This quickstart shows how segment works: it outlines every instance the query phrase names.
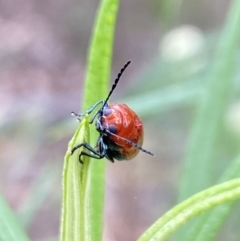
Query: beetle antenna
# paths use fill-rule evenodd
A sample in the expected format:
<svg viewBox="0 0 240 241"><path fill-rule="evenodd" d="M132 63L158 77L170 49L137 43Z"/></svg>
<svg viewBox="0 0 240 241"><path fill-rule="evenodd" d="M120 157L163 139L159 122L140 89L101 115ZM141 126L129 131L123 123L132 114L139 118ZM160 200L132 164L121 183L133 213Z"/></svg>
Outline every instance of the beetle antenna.
<svg viewBox="0 0 240 241"><path fill-rule="evenodd" d="M129 65L131 62L131 60L129 60L122 68L118 74L116 80L115 78L114 84L113 84L111 89L108 95L103 104L102 109L104 108L113 92L117 85L123 73Z"/></svg>
<svg viewBox="0 0 240 241"><path fill-rule="evenodd" d="M134 142L130 140L120 136L113 133L108 130L106 130L107 133L116 137L120 139L124 140L136 148L147 154L154 156L154 154L149 151L148 151L145 149L144 149L140 146Z"/></svg>

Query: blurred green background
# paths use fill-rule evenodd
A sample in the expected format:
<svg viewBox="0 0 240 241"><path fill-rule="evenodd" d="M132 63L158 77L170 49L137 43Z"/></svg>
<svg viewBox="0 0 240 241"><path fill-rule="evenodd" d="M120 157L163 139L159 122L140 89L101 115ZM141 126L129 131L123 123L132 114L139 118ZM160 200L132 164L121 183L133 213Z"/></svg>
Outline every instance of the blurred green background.
<svg viewBox="0 0 240 241"><path fill-rule="evenodd" d="M196 112L196 105L204 91L205 77L211 68L216 44L220 35L230 2L225 0L203 1L163 1L123 0L120 6L116 30L112 72L112 81L128 58L134 61L125 73L111 100L125 102L138 113L144 122L145 132L144 148L154 152L154 158L141 152L132 162L107 163L104 241L124 241L135 240L158 218L176 203L182 163L189 135ZM69 115L71 111L80 111L84 83L86 56L93 23L99 1L93 0L66 1L62 0L45 1L23 0L18 4L12 0L6 1L0 0L0 7L0 190L33 240L40 241L58 240L62 190L61 177L64 156L68 143L78 124L76 120ZM236 83L233 99L224 118L224 127L217 144L216 164L214 168L212 181L213 185L238 152L240 128L240 103L238 93L240 77L239 72L235 75ZM238 216L235 212L221 231L217 240L237 240L240 235Z"/></svg>

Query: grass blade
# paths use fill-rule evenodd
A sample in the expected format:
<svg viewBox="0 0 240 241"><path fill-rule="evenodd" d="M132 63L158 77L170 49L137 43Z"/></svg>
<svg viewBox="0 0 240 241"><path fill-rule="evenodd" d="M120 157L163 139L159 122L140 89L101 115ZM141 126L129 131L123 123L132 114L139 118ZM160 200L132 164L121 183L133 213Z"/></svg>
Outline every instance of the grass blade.
<svg viewBox="0 0 240 241"><path fill-rule="evenodd" d="M2 196L0 194L0 231L1 229L0 236L0 240L3 241L30 241L23 229L20 225L18 220L16 218L12 211Z"/></svg>

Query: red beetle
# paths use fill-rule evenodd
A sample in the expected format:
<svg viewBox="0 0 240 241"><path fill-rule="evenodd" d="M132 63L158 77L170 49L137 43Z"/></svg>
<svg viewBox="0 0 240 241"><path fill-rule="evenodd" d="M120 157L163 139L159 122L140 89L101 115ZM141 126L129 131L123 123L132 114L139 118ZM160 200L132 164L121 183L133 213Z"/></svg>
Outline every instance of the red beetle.
<svg viewBox="0 0 240 241"><path fill-rule="evenodd" d="M112 104L108 105L108 101L110 97L117 85L123 73L128 66L132 61L128 61L121 70L118 75L106 99L97 102L91 107L83 114L77 114L73 112L71 113L77 117L79 121L87 114L91 113L95 110L98 105L102 105L100 109L96 112L90 121L90 124L92 124L97 116L95 124L96 125L96 129L100 134L95 149L87 143L82 143L76 146L72 149L71 154L73 154L75 150L81 147L87 148L88 152L82 151L79 156L79 160L82 164L81 156L83 155L98 159L101 159L105 157L112 162L114 162L114 159L121 161L122 160L129 160L136 156L140 150L148 154L153 155L152 153L146 150L141 147L143 143L143 127L142 122L135 112L126 105L122 103L118 104Z"/></svg>

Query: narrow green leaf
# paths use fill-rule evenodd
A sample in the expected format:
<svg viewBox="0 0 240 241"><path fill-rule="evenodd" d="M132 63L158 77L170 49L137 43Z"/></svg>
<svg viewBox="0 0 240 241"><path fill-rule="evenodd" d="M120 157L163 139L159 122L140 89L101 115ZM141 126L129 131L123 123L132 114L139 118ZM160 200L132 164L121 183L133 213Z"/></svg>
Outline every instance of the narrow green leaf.
<svg viewBox="0 0 240 241"><path fill-rule="evenodd" d="M202 98L190 138L188 147L186 151L186 155L183 166L183 173L179 190L179 200L182 200L203 189L210 186L214 169L214 157L217 151L216 144L223 125L224 117L233 92L234 80L234 75L236 71L237 59L237 54L240 37L240 31L239 27L240 21L240 3L238 0L234 0L232 3L219 43L217 47L215 59L212 70L207 77L206 91ZM179 231L176 237L180 240L185 240L186 236L188 236L191 226L191 223Z"/></svg>
<svg viewBox="0 0 240 241"><path fill-rule="evenodd" d="M187 236L185 240L188 241L209 241L213 239L216 235L219 229L229 214L232 210L234 206L234 203L228 203L218 207L212 211L207 213L197 220L197 223L192 227ZM220 177L219 183L235 178L239 177L240 169L240 156L238 156L229 167L221 178Z"/></svg>
<svg viewBox="0 0 240 241"><path fill-rule="evenodd" d="M104 99L107 96L110 75L111 71L112 51L113 43L114 39L115 25L119 2L119 0L102 0L97 16L96 20L93 34L89 51L88 60L86 80L86 84L85 88L84 95L83 109L85 110L100 99Z"/></svg>
<svg viewBox="0 0 240 241"><path fill-rule="evenodd" d="M89 164L89 157L83 157L84 164L80 165L78 157L83 148L79 148L72 156L71 151L73 147L77 145L78 143L89 142L89 128L88 117L83 119L69 144L67 152L65 158L63 174L63 203L62 212L61 235L61 241L70 241L85 240L86 235L85 228L85 216L84 203L86 183L86 176L84 175Z"/></svg>
<svg viewBox="0 0 240 241"><path fill-rule="evenodd" d="M165 240L179 228L190 219L208 210L226 202L233 201L240 198L240 178L238 178L215 186L205 190L191 197L185 201L179 204L169 211L162 217L151 226L137 241L161 241Z"/></svg>
<svg viewBox="0 0 240 241"><path fill-rule="evenodd" d="M118 0L102 0L96 20L96 21L89 54L85 90L84 96L85 95L83 106L84 110L90 107L94 103L99 100L106 98L109 87L109 82L111 70L112 54L112 50L114 38L115 25L119 2ZM105 183L105 161L93 160L89 163L87 186L86 191L85 208L89 218L86 221L92 237L87 240L96 241L102 241L103 221L104 195ZM94 147L98 134L95 130L95 126L90 126L91 138L90 142Z"/></svg>
<svg viewBox="0 0 240 241"><path fill-rule="evenodd" d="M210 185L211 173L214 157L216 151L215 144L216 143L226 109L230 99L233 88L233 78L236 68L236 60L240 37L240 1L236 0L232 2L232 4L216 53L216 59L212 71L207 78L208 81L206 91L200 104L199 111L190 137L189 144L184 162L184 167L182 179L180 185L179 199L182 200Z"/></svg>
<svg viewBox="0 0 240 241"><path fill-rule="evenodd" d="M77 154L70 156L68 151L66 155L63 182L64 187L61 238L62 241L76 241L80 240L95 241L102 241L103 220L104 190L105 162L97 160L90 161L88 157L84 157L82 167L78 161L78 155L81 150L78 150ZM112 55L112 50L114 35L115 25L119 1L117 0L102 0L98 11L90 47L89 50L86 80L83 104L83 111L88 108L97 101L105 98L107 94L110 74ZM69 146L69 151L75 145L83 142L87 142L94 146L98 135L93 125L89 126L88 120L84 119L81 123ZM89 130L90 129L91 137L89 141Z"/></svg>
<svg viewBox="0 0 240 241"><path fill-rule="evenodd" d="M22 227L21 227L19 223L20 223L16 218L9 206L2 196L0 194L0 240L3 241L30 241Z"/></svg>

